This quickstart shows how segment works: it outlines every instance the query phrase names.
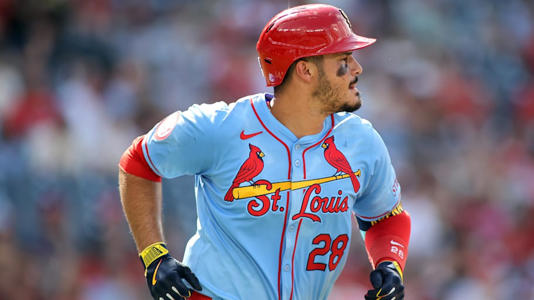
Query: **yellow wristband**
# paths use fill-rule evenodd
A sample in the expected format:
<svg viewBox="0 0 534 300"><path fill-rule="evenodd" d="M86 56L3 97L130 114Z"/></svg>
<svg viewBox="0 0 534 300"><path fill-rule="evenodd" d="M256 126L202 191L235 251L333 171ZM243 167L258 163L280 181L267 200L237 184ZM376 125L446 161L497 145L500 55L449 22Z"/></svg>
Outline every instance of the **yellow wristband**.
<svg viewBox="0 0 534 300"><path fill-rule="evenodd" d="M143 250L139 255L145 267L145 269L154 261L159 258L169 253L164 242L159 242L150 245Z"/></svg>

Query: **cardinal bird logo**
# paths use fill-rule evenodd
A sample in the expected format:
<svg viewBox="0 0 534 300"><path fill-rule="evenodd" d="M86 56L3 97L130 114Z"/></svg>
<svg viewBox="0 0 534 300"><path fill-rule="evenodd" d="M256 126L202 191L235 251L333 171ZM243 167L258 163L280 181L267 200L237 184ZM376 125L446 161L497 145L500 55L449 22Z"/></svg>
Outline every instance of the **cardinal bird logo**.
<svg viewBox="0 0 534 300"><path fill-rule="evenodd" d="M334 136L331 136L325 139L321 147L325 149L324 152L324 156L327 162L336 169L336 173L333 175L338 175L338 173L343 173L348 174L351 180L355 193L357 193L360 188L360 184L358 179L354 173L349 163L346 158L341 151L337 149L334 140Z"/></svg>
<svg viewBox="0 0 534 300"><path fill-rule="evenodd" d="M254 177L261 173L264 167L263 157L266 156L259 147L249 144L250 151L249 156L245 161L240 168L229 189L224 198L227 201L234 201L233 192L234 188L237 188L242 183L246 181L254 185L252 181Z"/></svg>

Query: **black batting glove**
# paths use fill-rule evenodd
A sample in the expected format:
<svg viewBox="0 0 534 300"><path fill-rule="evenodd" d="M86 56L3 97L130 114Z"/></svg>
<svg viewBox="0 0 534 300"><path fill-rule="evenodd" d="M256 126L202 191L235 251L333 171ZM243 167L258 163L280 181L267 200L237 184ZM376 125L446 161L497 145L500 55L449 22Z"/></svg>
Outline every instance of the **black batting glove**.
<svg viewBox="0 0 534 300"><path fill-rule="evenodd" d="M150 292L154 300L180 300L191 296L191 290L185 285L184 280L190 284L195 290L202 290L201 286L198 279L190 269L168 254L168 251L164 243L157 243L149 246L141 252L140 257L145 267L145 275Z"/></svg>
<svg viewBox="0 0 534 300"><path fill-rule="evenodd" d="M399 300L404 299L404 291L402 270L397 262L386 261L379 264L370 274L370 280L374 289L368 291L365 296L365 300Z"/></svg>

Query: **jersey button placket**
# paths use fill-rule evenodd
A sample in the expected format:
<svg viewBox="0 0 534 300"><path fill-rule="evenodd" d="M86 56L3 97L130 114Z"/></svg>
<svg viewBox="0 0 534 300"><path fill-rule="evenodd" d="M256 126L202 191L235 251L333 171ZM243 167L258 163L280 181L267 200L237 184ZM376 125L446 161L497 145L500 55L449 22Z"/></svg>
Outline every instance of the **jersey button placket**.
<svg viewBox="0 0 534 300"><path fill-rule="evenodd" d="M292 216L298 213L300 209L300 203L302 199L301 195L302 191L300 190L290 190L290 202L285 237L285 242L282 266L283 275L282 278L282 299L289 299L291 291L292 278L291 276L292 266L294 262L292 260L295 249L295 244L297 243L296 228L296 221L292 220ZM302 162L300 158L302 154L300 145L297 144L293 146L291 154L292 165L291 178L290 180L294 182L302 180L303 176Z"/></svg>
<svg viewBox="0 0 534 300"><path fill-rule="evenodd" d="M292 278L291 275L292 256L295 243L294 234L295 233L288 230L286 233L284 252L282 264L282 283L281 281L282 289L282 299L289 299L291 291ZM289 225L288 228L289 230Z"/></svg>

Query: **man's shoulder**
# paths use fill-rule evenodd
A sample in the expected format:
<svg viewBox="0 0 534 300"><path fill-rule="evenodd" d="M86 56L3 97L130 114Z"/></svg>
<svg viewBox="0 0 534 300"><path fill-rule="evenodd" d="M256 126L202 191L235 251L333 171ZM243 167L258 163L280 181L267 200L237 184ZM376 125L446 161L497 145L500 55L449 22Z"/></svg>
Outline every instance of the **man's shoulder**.
<svg viewBox="0 0 534 300"><path fill-rule="evenodd" d="M239 99L234 102L229 103L224 101L220 101L211 103L206 103L194 104L190 106L187 110L183 111L184 117L199 121L203 119L212 123L219 123L225 120L232 115L238 115L242 113L246 110L250 108L250 104L246 104L250 102L251 96L247 96Z"/></svg>
<svg viewBox="0 0 534 300"><path fill-rule="evenodd" d="M265 99L262 94L258 94L240 98L234 102L229 103L222 101L211 103L194 104L181 114L185 125L189 124L202 131L208 136L215 137L225 138L230 135L234 135L236 131L244 126L243 124L249 121L253 115L251 101L258 101L262 97Z"/></svg>
<svg viewBox="0 0 534 300"><path fill-rule="evenodd" d="M367 148L372 150L377 154L383 152L379 149L384 149L385 145L379 132L374 127L370 121L353 113L347 113L337 113L334 115L335 119L335 123L334 130L336 134L343 136L350 137L351 140L355 142L361 142L365 143Z"/></svg>
<svg viewBox="0 0 534 300"><path fill-rule="evenodd" d="M373 133L375 130L371 122L368 120L357 115L353 113L345 112L340 112L335 114L334 115L335 125L336 129L358 130L358 132Z"/></svg>
<svg viewBox="0 0 534 300"><path fill-rule="evenodd" d="M211 117L217 115L223 115L228 113L230 106L226 102L220 101L219 102L209 103L194 104L189 107L184 113L193 116L197 118L202 117Z"/></svg>

